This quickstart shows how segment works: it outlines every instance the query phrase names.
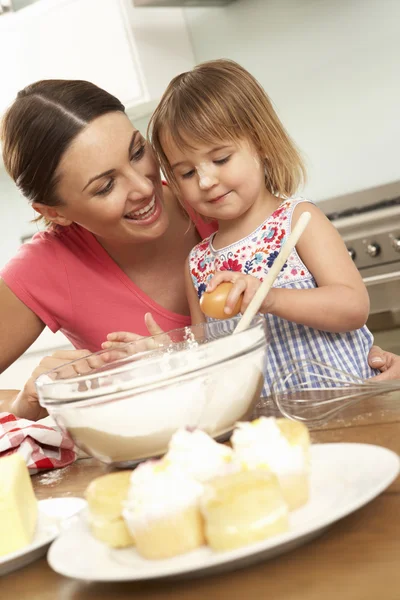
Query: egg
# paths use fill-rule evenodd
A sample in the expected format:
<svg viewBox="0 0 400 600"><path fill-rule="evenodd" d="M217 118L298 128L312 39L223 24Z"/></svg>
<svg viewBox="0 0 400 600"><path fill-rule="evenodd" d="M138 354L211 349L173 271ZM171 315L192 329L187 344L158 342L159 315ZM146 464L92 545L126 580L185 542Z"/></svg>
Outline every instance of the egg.
<svg viewBox="0 0 400 600"><path fill-rule="evenodd" d="M243 298L243 293L239 298L234 307L232 313L228 314L224 312L227 297L233 286L233 284L229 282L222 282L216 289L211 292L204 292L200 300L200 307L202 311L206 316L217 319L226 319L234 316L241 312L241 306Z"/></svg>

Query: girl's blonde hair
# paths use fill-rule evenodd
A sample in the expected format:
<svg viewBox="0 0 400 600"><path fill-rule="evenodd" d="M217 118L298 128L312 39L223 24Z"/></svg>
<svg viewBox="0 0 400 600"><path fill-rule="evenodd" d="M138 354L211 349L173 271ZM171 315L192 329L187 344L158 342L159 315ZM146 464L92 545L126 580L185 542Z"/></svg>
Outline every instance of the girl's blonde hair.
<svg viewBox="0 0 400 600"><path fill-rule="evenodd" d="M221 59L201 63L192 70L176 76L171 82L162 97L149 122L148 135L165 176L175 192L178 192L175 178L164 151L162 143L166 133L179 148L192 148L195 143L211 144L223 140L237 141L243 139L250 141L260 157L264 160L266 188L274 195L285 198L293 196L301 184L305 183L306 172L298 150L281 123L266 93L254 77L240 65L231 60Z"/></svg>

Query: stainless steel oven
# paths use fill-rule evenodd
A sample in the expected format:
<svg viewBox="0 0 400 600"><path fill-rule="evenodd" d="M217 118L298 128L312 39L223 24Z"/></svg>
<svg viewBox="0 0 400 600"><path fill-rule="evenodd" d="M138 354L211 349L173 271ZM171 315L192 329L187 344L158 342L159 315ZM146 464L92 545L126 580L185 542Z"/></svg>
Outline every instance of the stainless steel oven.
<svg viewBox="0 0 400 600"><path fill-rule="evenodd" d="M400 181L394 183L323 201L319 205L338 230L345 242L350 255L361 273L369 293L371 305L368 326L374 334L375 341L385 349L400 354Z"/></svg>

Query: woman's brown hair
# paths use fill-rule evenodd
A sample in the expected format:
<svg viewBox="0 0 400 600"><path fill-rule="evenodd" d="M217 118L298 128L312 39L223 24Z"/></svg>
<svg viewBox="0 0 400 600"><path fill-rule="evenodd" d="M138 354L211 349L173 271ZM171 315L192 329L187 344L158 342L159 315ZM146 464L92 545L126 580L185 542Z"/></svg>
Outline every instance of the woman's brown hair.
<svg viewBox="0 0 400 600"><path fill-rule="evenodd" d="M263 88L251 74L238 64L231 60L221 59L198 64L193 70L180 74L172 80L151 118L148 130L149 137L166 178L177 193L176 182L163 148L166 133L179 148L190 148L195 143L211 144L223 140L237 141L243 139L249 140L264 162L266 187L274 195L285 198L292 196L304 182L306 177L304 165L296 146L285 130Z"/></svg>
<svg viewBox="0 0 400 600"><path fill-rule="evenodd" d="M56 191L58 180L56 172L62 156L80 131L96 118L112 111L125 111L124 107L119 100L104 90L89 82L77 80L43 80L32 84L21 90L3 117L0 132L4 165L21 192L32 203L39 203L54 207L63 203L63 199L59 198Z"/></svg>

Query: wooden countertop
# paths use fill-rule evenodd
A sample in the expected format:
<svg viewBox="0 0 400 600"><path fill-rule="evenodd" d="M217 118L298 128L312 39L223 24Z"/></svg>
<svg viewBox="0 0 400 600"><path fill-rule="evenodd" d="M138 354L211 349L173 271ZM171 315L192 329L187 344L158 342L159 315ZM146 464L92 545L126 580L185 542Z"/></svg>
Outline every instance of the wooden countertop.
<svg viewBox="0 0 400 600"><path fill-rule="evenodd" d="M363 508L336 523L318 538L288 553L271 560L233 572L183 581L166 581L133 583L93 584L62 577L51 570L44 558L0 580L0 597L36 600L98 600L126 598L153 600L191 600L235 599L308 600L400 600L400 477L381 495ZM341 415L324 427L312 430L313 442L361 442L385 446L400 454L400 393L385 397L377 397L343 411ZM84 459L66 468L41 474L33 478L37 499L68 496L81 496L90 480L107 471L106 467L91 459Z"/></svg>

